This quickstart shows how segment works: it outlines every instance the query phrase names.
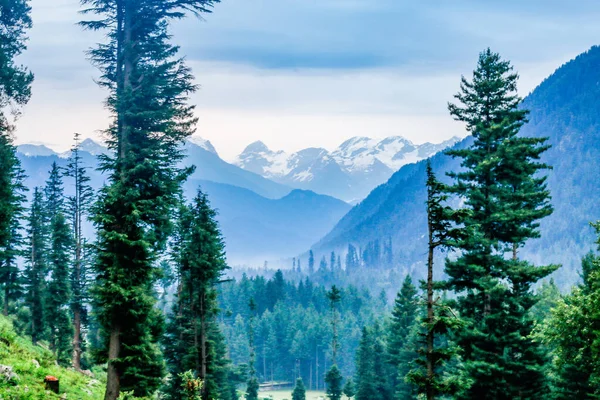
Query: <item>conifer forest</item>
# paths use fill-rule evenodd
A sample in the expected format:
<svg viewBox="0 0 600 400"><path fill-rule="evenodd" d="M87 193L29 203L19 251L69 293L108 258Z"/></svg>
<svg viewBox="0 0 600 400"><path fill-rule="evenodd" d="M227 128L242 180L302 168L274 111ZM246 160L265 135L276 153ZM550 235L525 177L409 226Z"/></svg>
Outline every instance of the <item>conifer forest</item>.
<svg viewBox="0 0 600 400"><path fill-rule="evenodd" d="M584 13L600 13L600 7L591 4L568 10L553 2L493 5L464 0L436 11L416 1L404 6L381 1L97 0L0 0L0 399L151 400L397 400L420 399L559 400L600 399L600 47L526 46L557 25L587 24ZM498 18L511 19L511 7L522 7L554 22L527 25L515 41L496 25ZM50 80L66 74L71 92L88 90L102 97L83 113L80 100L36 94L55 89ZM286 150L272 151L261 141L250 144L240 155L221 155L203 135L210 136L226 154L246 138L233 125L271 143L290 143ZM62 60L37 62L45 47L69 49L71 42L88 50L73 52L73 68L60 68ZM445 36L438 25L429 35L410 18L412 14L461 23ZM58 130L38 112L55 102L67 104ZM471 7L494 28L456 16ZM223 110L227 101L243 109L239 125ZM291 133L273 127L264 113L287 120ZM582 29L575 39L600 40L600 32ZM70 29L71 35L36 32L38 18L42 29ZM373 131L374 139L347 133L353 127ZM416 123L384 116L414 112ZM69 131L70 117L85 130ZM345 100L365 111L345 111ZM78 20L65 23L67 8ZM281 106L295 94L303 100ZM414 109L436 103L436 111ZM262 24L248 22L263 12ZM548 51L538 66L533 58ZM406 40L425 43L418 50Z"/></svg>

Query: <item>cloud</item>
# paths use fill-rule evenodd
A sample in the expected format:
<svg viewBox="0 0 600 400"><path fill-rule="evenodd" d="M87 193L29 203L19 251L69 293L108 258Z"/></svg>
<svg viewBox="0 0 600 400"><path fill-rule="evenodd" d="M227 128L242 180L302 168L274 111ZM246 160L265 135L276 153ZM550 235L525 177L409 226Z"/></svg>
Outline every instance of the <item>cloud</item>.
<svg viewBox="0 0 600 400"><path fill-rule="evenodd" d="M521 76L521 93L526 94L558 66L593 45L600 34L600 2L584 0L572 2L545 0L491 2L474 0L461 0L438 2L410 2L393 0L224 0L201 22L192 17L173 25L174 39L192 67L202 89L191 98L200 119L197 133L213 141L220 153L230 159L250 141L261 139L275 148L293 150L308 146L334 147L352 135L380 136L401 134L416 141L439 141L463 131L447 114L446 104L457 90L460 74L470 75L480 51L488 46L512 61ZM20 142L45 141L67 148L74 130L91 137L109 124L101 104L106 94L93 83L99 72L86 60L85 51L103 38L101 34L82 31L76 24L81 18L79 0L32 0L34 27L30 34L29 49L20 60L36 74L32 99L19 122L17 136Z"/></svg>

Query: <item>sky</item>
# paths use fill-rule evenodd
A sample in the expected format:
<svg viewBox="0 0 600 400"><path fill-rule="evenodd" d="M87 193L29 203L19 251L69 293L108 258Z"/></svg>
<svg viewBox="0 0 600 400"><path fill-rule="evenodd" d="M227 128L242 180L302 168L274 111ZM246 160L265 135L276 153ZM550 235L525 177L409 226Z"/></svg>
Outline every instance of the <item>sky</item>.
<svg viewBox="0 0 600 400"><path fill-rule="evenodd" d="M596 0L492 0L413 1L397 0L224 0L201 20L191 17L172 25L174 40L192 68L200 89L190 98L199 119L196 135L210 140L224 159L231 160L253 141L261 140L274 150L296 151L308 147L334 148L352 136L385 137L399 134L417 143L442 141L456 135L465 136L464 128L447 114L447 104L458 90L461 75L470 76L480 51L488 47L510 60L520 75L519 92L524 96L561 65L600 41L600 3ZM94 83L98 73L86 58L85 51L104 38L96 33L82 31L76 24L81 19L78 0L31 0L34 27L30 32L29 48L19 59L35 73L32 99L17 122L16 143L45 143L58 150L69 148L74 131L97 140L108 124L108 115L102 106L106 93Z"/></svg>

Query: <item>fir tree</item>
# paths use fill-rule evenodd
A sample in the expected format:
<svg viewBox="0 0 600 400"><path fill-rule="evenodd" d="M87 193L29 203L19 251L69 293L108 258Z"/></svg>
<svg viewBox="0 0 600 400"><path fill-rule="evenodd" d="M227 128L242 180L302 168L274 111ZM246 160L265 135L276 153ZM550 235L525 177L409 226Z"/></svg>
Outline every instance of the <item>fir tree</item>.
<svg viewBox="0 0 600 400"><path fill-rule="evenodd" d="M249 302L250 317L248 327L248 337L250 350L249 369L249 378L247 384L245 399L248 400L258 400L258 395L259 383L256 374L255 364L256 364L255 332L254 329L254 320L256 309L256 303L252 297Z"/></svg>
<svg viewBox="0 0 600 400"><path fill-rule="evenodd" d="M540 325L541 339L553 350L552 393L552 398L557 400L599 398L600 394L600 359L597 348L600 338L600 258L597 254L589 253L582 259L582 283L577 287L573 289L572 293L559 300L551 311L551 315L545 323ZM600 224L594 224L598 234L598 242L600 250Z"/></svg>
<svg viewBox="0 0 600 400"><path fill-rule="evenodd" d="M454 356L455 350L447 345L447 336L449 329L460 327L460 321L454 314L447 304L443 303L442 298L434 299L434 291L440 284L433 280L434 256L437 248L449 248L460 236L460 230L453 227L453 221L460 217L460 212L455 212L452 208L445 204L449 197L447 187L437 179L428 160L427 165L427 199L426 203L428 226L428 245L427 280L424 284L426 312L420 327L422 339L418 344L419 359L415 361L416 366L408 374L408 380L417 385L420 392L429 400L433 399L439 396L450 395L456 388L456 382L448 377L443 370L447 362Z"/></svg>
<svg viewBox="0 0 600 400"><path fill-rule="evenodd" d="M406 398L401 394L406 393L408 398L412 397L412 390L411 385L407 384L404 379L409 370L409 364L415 357L414 351L409 348L409 339L411 336L411 332L416 320L418 308L418 295L416 287L413 285L411 276L407 275L404 280L401 289L397 295L392 313L392 320L387 333L387 345L386 350L388 363L391 365L390 377L397 399Z"/></svg>
<svg viewBox="0 0 600 400"><path fill-rule="evenodd" d="M381 339L383 335L380 327L377 323L372 329L364 328L363 329L356 360L356 400L387 400L393 398L392 391L389 384L385 361L385 346Z"/></svg>
<svg viewBox="0 0 600 400"><path fill-rule="evenodd" d="M294 389L292 393L292 400L306 400L306 391L302 378L298 378L295 385Z"/></svg>
<svg viewBox="0 0 600 400"><path fill-rule="evenodd" d="M0 208L5 207L3 215L3 218L8 218L8 223L6 227L8 231L0 235L4 244L0 246L0 284L3 295L3 314L6 316L14 309L17 302L23 295L23 279L21 271L17 262L18 258L25 255L24 248L25 243L22 232L21 219L25 219L25 193L27 189L23 184L25 177L24 172L17 163L13 168L13 172L9 186L10 190L10 194L4 193L9 195L8 199L3 199Z"/></svg>
<svg viewBox="0 0 600 400"><path fill-rule="evenodd" d="M356 389L354 385L354 382L352 378L349 378L346 382L343 389L343 394L349 399L353 398L354 397L356 393Z"/></svg>
<svg viewBox="0 0 600 400"><path fill-rule="evenodd" d="M332 350L332 365L326 374L325 380L327 391L327 395L330 400L337 400L341 399L343 389L342 384L343 378L337 364L337 353L339 349L338 336L338 305L341 301L341 292L334 284L329 292L326 293L330 304L332 335L331 352ZM335 262L335 256L332 252L332 261Z"/></svg>
<svg viewBox="0 0 600 400"><path fill-rule="evenodd" d="M335 363L328 371L325 376L326 388L326 393L329 400L340 400L342 396L343 392L343 378L339 369Z"/></svg>
<svg viewBox="0 0 600 400"><path fill-rule="evenodd" d="M179 224L184 230L180 234L180 251L178 269L179 282L173 316L170 322L166 339L167 355L171 376L176 377L189 369L203 382L202 399L209 400L214 398L229 399L230 391L227 379L228 371L228 362L225 356L225 347L216 322L217 309L216 296L216 287L227 268L225 260L224 245L215 217L216 213L211 207L206 195L200 190L189 209L181 213L184 220ZM170 398L176 399L180 382L174 380Z"/></svg>
<svg viewBox="0 0 600 400"><path fill-rule="evenodd" d="M98 228L96 268L97 277L94 292L95 311L106 343L104 355L108 362L106 400L117 399L121 390L133 390L136 396L149 396L158 388L164 370L158 342L163 323L154 308L153 284L157 276L157 258L164 249L171 226L170 220L182 182L191 171L178 169L178 165L182 158L181 143L192 134L195 121L193 107L186 104L188 95L195 90L190 70L177 55L178 48L170 43L169 23L173 20L184 18L187 11L197 15L210 11L216 0L176 0L167 2L151 0L82 0L86 14L93 14L92 19L81 23L85 28L104 31L109 40L89 52L92 61L101 71L100 85L110 90L107 105L112 116L112 123L106 134L111 155L102 157L102 168L109 172L107 186L102 189L93 220Z"/></svg>
<svg viewBox="0 0 600 400"><path fill-rule="evenodd" d="M80 152L80 135L75 132L74 141L65 174L73 180L74 194L67 199L67 207L72 226L72 236L74 241L72 267L70 275L71 294L71 309L73 318L72 365L77 370L81 370L82 342L83 338L82 329L85 324L87 314L85 305L88 300L88 275L87 268L89 264L82 228L83 222L87 219L93 199L93 192L89 184L90 180Z"/></svg>
<svg viewBox="0 0 600 400"><path fill-rule="evenodd" d="M530 238L539 237L538 220L552 212L544 178L540 173L548 167L537 160L548 147L544 138L527 138L517 136L526 119L527 111L519 108L520 99L516 93L517 76L509 63L488 49L481 53L472 81L462 78L460 93L455 96L460 105L449 104L449 110L455 119L465 123L474 140L472 147L448 152L451 156L461 158L463 172L450 174L456 181L451 191L464 199L464 212L460 221L464 227L465 236L456 242L461 257L446 264L446 272L449 277L447 287L461 294L457 301L460 314L467 326L457 333L456 340L463 350L466 377L473 383L460 397L466 398L489 399L537 398L545 392L545 381L542 368L545 361L540 348L529 338L533 325L528 311L536 302L530 288L533 284L556 269L556 266L536 267L518 258L518 249Z"/></svg>
<svg viewBox="0 0 600 400"><path fill-rule="evenodd" d="M46 309L45 313L46 323L49 329L49 340L51 348L60 363L67 364L71 358L72 354L71 344L72 328L69 306L71 302L71 292L69 276L71 262L72 236L64 214L64 191L61 171L55 161L52 165L45 189L45 207L44 211L48 227L46 228L48 233L49 249L48 265L51 275L45 295Z"/></svg>
<svg viewBox="0 0 600 400"><path fill-rule="evenodd" d="M33 197L28 217L27 242L27 253L25 275L25 281L26 293L25 298L30 312L28 328L27 331L31 336L33 343L46 337L47 330L44 305L46 290L46 283L45 278L48 271L46 253L47 255L47 233L45 228L44 201L43 194L38 188L34 188Z"/></svg>
<svg viewBox="0 0 600 400"><path fill-rule="evenodd" d="M309 275L312 275L314 272L314 267L315 263L314 254L312 250L309 251L308 267L308 271Z"/></svg>
<svg viewBox="0 0 600 400"><path fill-rule="evenodd" d="M13 303L21 297L20 273L15 261L21 250L22 241L19 224L24 209L23 204L23 194L24 188L22 184L24 176L18 160L13 142L13 122L6 113L7 109L12 111L12 115L16 117L20 108L28 102L31 95L31 84L33 80L33 76L24 66L16 64L16 59L26 48L26 31L31 28L30 7L27 0L7 0L0 3L0 68L0 231L0 285L3 295L3 314L7 316Z"/></svg>
<svg viewBox="0 0 600 400"><path fill-rule="evenodd" d="M346 256L346 272L349 274L357 270L359 266L359 262L357 250L356 249L353 245L349 244L348 246L348 250Z"/></svg>

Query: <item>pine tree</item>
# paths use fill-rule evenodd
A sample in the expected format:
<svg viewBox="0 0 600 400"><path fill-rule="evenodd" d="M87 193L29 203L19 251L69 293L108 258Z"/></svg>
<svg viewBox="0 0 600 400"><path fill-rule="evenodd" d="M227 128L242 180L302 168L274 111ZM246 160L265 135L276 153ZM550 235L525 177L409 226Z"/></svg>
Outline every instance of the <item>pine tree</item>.
<svg viewBox="0 0 600 400"><path fill-rule="evenodd" d="M310 250L309 253L308 267L308 271L309 275L312 275L314 272L314 267L315 263L314 254L312 250Z"/></svg>
<svg viewBox="0 0 600 400"><path fill-rule="evenodd" d="M356 249L353 245L349 244L348 246L348 250L346 256L346 270L347 274L349 274L357 270L359 266L359 262L357 250Z"/></svg>
<svg viewBox="0 0 600 400"><path fill-rule="evenodd" d="M597 347L600 340L600 255L589 253L582 259L582 283L569 294L558 300L557 304L552 308L550 317L539 326L542 340L553 350L552 391L552 398L558 400L598 398L600 394L600 358ZM598 244L600 250L600 223L595 225L598 236Z"/></svg>
<svg viewBox="0 0 600 400"><path fill-rule="evenodd" d="M247 384L245 399L248 400L258 400L258 395L259 383L256 374L255 363L256 365L256 357L255 338L254 323L256 308L256 304L253 298L250 298L249 305L250 315L248 327L248 335L250 351L249 368L249 378Z"/></svg>
<svg viewBox="0 0 600 400"><path fill-rule="evenodd" d="M423 338L417 342L419 356L408 375L408 380L418 386L419 390L429 400L433 399L439 396L450 395L456 390L457 382L444 373L444 366L455 356L455 349L447 345L447 335L449 330L460 327L460 321L449 307L440 297L434 300L434 290L441 285L433 280L434 258L436 248L447 249L451 247L453 242L460 238L460 230L455 228L453 222L462 215L445 204L449 198L447 187L437 179L428 160L426 169L427 173L427 199L426 203L428 226L428 245L427 280L424 284L426 312L420 327L419 335Z"/></svg>
<svg viewBox="0 0 600 400"><path fill-rule="evenodd" d="M73 180L74 188L74 194L67 199L68 211L72 225L73 249L73 256L72 267L70 275L71 294L71 309L73 318L72 365L77 370L81 369L82 342L83 340L82 329L87 319L86 304L88 300L88 267L89 263L82 229L83 223L88 217L94 193L89 185L90 180L80 152L80 135L75 132L74 141L65 174Z"/></svg>
<svg viewBox="0 0 600 400"><path fill-rule="evenodd" d="M450 174L456 182L450 190L464 200L464 212L461 221L465 235L455 243L460 252L458 259L446 263L447 287L462 295L458 297L458 310L467 327L457 333L456 340L463 350L466 378L474 383L460 396L464 398L491 399L538 398L546 391L542 368L545 361L540 348L529 338L533 324L528 310L536 303L530 286L557 268L553 266L536 267L518 258L518 250L528 239L539 237L538 221L552 211L542 171L548 167L537 160L548 147L544 138L528 138L517 136L522 125L526 123L527 111L519 108L520 99L516 93L518 75L513 73L510 63L501 59L499 55L488 49L481 53L472 81L462 78L460 93L455 96L460 104L449 104L449 111L457 120L465 123L474 140L472 147L447 152L452 156L462 159L462 172Z"/></svg>
<svg viewBox="0 0 600 400"><path fill-rule="evenodd" d="M46 228L48 233L49 249L48 265L51 275L45 295L46 308L45 312L46 324L48 326L50 347L60 363L67 364L72 356L71 340L72 334L72 326L69 307L71 300L71 290L69 276L71 262L72 236L64 214L65 205L62 173L55 161L51 168L49 178L44 189L45 197L45 203L44 212L48 226Z"/></svg>
<svg viewBox="0 0 600 400"><path fill-rule="evenodd" d="M363 328L362 334L357 354L356 367L356 383L357 389L356 396L356 400L387 400L393 398L393 392L390 386L386 369L385 356L385 346L382 340L383 334L379 325L377 324L372 328Z"/></svg>
<svg viewBox="0 0 600 400"><path fill-rule="evenodd" d="M326 374L325 380L327 391L327 395L330 400L337 400L341 399L343 387L342 386L343 378L337 364L337 353L339 349L338 336L338 305L341 301L341 292L334 284L329 292L326 294L330 304L332 335L331 352L332 350L332 365ZM332 252L332 261L335 262L335 256Z"/></svg>
<svg viewBox="0 0 600 400"><path fill-rule="evenodd" d="M171 376L176 377L189 369L203 382L202 399L208 400L216 398L228 400L230 393L227 377L229 364L226 359L223 339L216 322L217 308L216 287L227 268L225 259L224 244L215 218L217 213L211 208L206 195L199 190L197 195L189 209L181 213L184 220L179 224L184 230L180 234L180 251L178 269L179 282L178 293L165 344L167 349L166 353ZM171 398L178 399L180 382L173 378Z"/></svg>
<svg viewBox="0 0 600 400"><path fill-rule="evenodd" d="M295 385L294 389L292 393L292 400L306 400L306 391L302 378L298 378Z"/></svg>
<svg viewBox="0 0 600 400"><path fill-rule="evenodd" d="M3 314L7 316L12 312L16 303L20 300L23 295L23 279L21 271L18 264L18 257L25 256L24 247L25 243L22 232L21 220L25 218L25 193L27 189L23 183L25 176L24 172L20 167L16 158L17 164L13 167L13 171L10 184L9 183L10 193L3 193L9 195L8 199L3 199L0 208L5 207L3 217L8 219L6 227L7 232L1 234L3 245L0 245L0 285L2 289L3 297Z"/></svg>
<svg viewBox="0 0 600 400"><path fill-rule="evenodd" d="M344 395L349 399L353 398L354 397L356 393L356 389L354 385L354 382L352 378L349 378L346 382L344 386L343 391Z"/></svg>
<svg viewBox="0 0 600 400"><path fill-rule="evenodd" d="M28 217L27 242L27 253L25 275L25 284L26 290L25 299L30 313L28 326L27 330L34 344L47 336L47 329L44 304L46 291L46 283L45 278L48 271L46 253L47 255L47 234L45 225L46 221L44 210L44 202L43 193L37 187L34 188L33 197Z"/></svg>
<svg viewBox="0 0 600 400"><path fill-rule="evenodd" d="M12 135L14 128L10 119L4 112L11 109L13 116L18 116L18 110L30 100L33 76L26 68L15 63L16 58L26 49L26 30L31 29L30 7L27 0L7 0L0 3L0 65L0 125L0 285L3 295L3 314L8 315L12 304L21 297L20 273L15 261L21 250L21 236L19 224L24 209L23 204L23 181L24 175L17 157Z"/></svg>
<svg viewBox="0 0 600 400"><path fill-rule="evenodd" d="M193 107L186 104L188 95L195 90L190 70L177 55L178 48L170 43L169 23L173 20L184 18L187 12L198 15L209 11L218 0L176 0L167 2L152 0L82 0L86 14L93 14L92 20L81 23L85 28L104 31L109 40L89 52L92 61L101 71L100 85L110 90L107 105L112 117L112 123L106 134L111 155L102 157L102 168L109 172L107 186L102 189L94 218L98 231L95 268L97 276L94 292L95 311L107 346L103 354L108 362L106 400L117 399L121 390L132 390L136 396L148 396L158 388L164 369L158 342L164 321L154 308L153 284L157 276L157 259L164 249L171 227L170 221L182 183L190 171L178 169L178 165L182 158L181 143L192 134L196 120L193 115Z"/></svg>
<svg viewBox="0 0 600 400"><path fill-rule="evenodd" d="M341 372L335 363L328 371L325 376L326 388L326 393L329 400L340 400L342 396L343 392L343 378Z"/></svg>
<svg viewBox="0 0 600 400"><path fill-rule="evenodd" d="M388 329L386 350L387 356L387 362L391 365L390 378L397 399L406 398L401 394L406 393L408 398L412 397L412 390L411 385L407 384L404 379L409 370L409 362L416 357L409 345L409 340L411 336L411 332L416 320L418 308L418 295L416 287L413 285L411 276L407 275L404 280L401 289L397 295L392 313L392 320Z"/></svg>

